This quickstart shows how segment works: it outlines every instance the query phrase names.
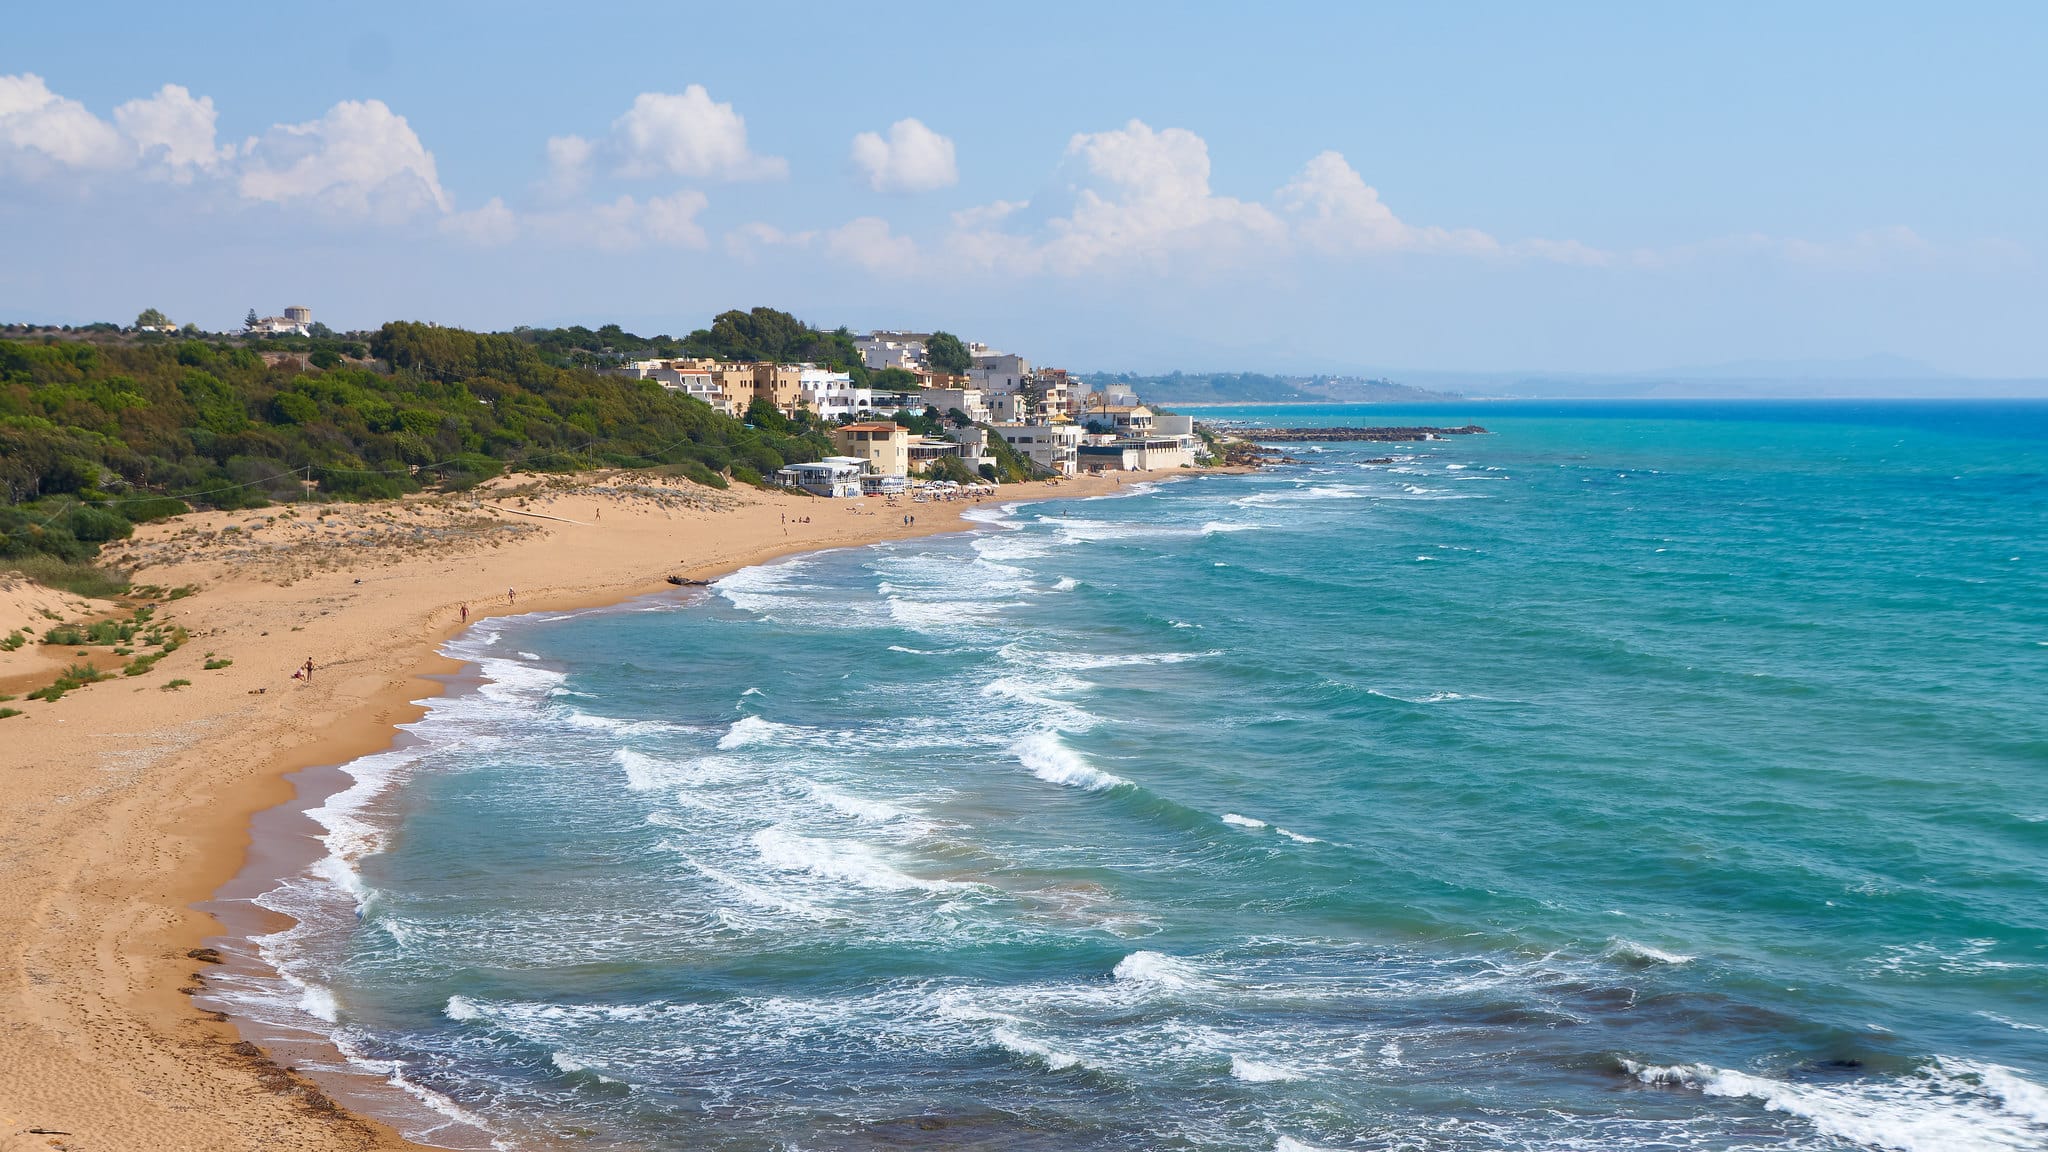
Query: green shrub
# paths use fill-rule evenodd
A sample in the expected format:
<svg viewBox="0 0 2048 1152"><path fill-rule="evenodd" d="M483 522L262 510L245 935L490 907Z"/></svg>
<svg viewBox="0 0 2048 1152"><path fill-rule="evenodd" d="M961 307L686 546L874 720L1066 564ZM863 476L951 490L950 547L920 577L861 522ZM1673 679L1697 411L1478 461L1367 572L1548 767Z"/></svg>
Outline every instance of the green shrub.
<svg viewBox="0 0 2048 1152"><path fill-rule="evenodd" d="M161 690L175 690L190 685L191 681L187 679L180 678L171 680L161 686Z"/></svg>
<svg viewBox="0 0 2048 1152"><path fill-rule="evenodd" d="M207 659L203 665L203 670L218 670L226 668L233 664L233 660L230 658Z"/></svg>
<svg viewBox="0 0 2048 1152"><path fill-rule="evenodd" d="M0 719L9 718L23 714L20 710L11 708L0 707Z"/></svg>

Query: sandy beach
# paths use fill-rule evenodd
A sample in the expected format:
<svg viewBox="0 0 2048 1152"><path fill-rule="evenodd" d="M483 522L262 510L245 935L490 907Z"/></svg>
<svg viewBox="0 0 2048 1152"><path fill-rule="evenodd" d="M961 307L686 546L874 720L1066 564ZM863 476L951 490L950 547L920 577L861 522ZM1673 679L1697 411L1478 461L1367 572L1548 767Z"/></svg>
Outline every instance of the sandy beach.
<svg viewBox="0 0 2048 1152"><path fill-rule="evenodd" d="M188 998L203 987L207 957L190 955L221 926L192 906L211 897L244 863L252 815L290 799L287 772L350 759L385 746L456 664L436 651L469 617L599 605L662 589L669 574L708 578L788 553L958 530L971 504L830 501L738 488L725 492L625 474L539 481L505 479L475 493L366 505L322 505L194 514L146 526L105 555L143 584L192 592L157 604L154 621L185 628L190 640L144 675L95 682L52 702L14 702L23 714L0 721L0 943L8 957L0 987L0 1150L359 1149L409 1147L388 1129L340 1110L305 1079L240 1041L231 1021L198 1011ZM117 607L18 583L0 588L0 633L116 613ZM0 694L23 695L78 659L76 650L32 643L0 655ZM1130 474L1005 487L990 503L1101 495L1146 477ZM310 658L310 682L291 676Z"/></svg>

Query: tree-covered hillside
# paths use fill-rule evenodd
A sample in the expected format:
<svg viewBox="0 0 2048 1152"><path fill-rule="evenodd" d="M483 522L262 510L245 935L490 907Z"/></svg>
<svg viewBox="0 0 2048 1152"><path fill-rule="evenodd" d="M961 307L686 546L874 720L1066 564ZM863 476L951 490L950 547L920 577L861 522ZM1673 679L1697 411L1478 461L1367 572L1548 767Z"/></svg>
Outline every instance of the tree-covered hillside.
<svg viewBox="0 0 2048 1152"><path fill-rule="evenodd" d="M137 344L44 338L37 342L0 340L0 558L44 554L74 561L92 556L101 542L127 535L133 523L198 506L236 508L282 500L389 498L426 487L462 487L507 469L562 471L593 467L666 465L703 483L724 484L721 474L736 466L767 474L789 462L829 455L830 442L802 417L779 430L755 429L657 385L564 366L522 334L484 334L414 323L390 323L368 340L369 361L346 360L330 352L271 364L256 350L227 341L175 340Z"/></svg>

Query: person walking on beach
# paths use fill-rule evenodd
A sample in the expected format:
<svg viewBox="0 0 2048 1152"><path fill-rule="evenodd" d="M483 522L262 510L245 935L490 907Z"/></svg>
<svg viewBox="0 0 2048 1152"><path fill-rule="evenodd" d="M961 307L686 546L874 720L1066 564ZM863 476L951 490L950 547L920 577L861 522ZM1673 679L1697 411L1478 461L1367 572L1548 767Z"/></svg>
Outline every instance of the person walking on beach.
<svg viewBox="0 0 2048 1152"><path fill-rule="evenodd" d="M516 589L508 587L508 604L516 604Z"/></svg>
<svg viewBox="0 0 2048 1152"><path fill-rule="evenodd" d="M466 624L469 612L466 602L460 606L460 618L462 622Z"/></svg>
<svg viewBox="0 0 2048 1152"><path fill-rule="evenodd" d="M301 669L306 683L310 683L314 670L314 663L310 655L305 661Z"/></svg>

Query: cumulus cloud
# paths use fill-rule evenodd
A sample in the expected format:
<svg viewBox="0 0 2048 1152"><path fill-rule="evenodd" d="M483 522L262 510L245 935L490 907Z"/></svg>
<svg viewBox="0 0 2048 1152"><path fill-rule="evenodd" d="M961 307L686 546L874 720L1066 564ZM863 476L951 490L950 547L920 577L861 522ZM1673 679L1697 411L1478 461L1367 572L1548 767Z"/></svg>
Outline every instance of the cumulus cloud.
<svg viewBox="0 0 2048 1152"><path fill-rule="evenodd" d="M321 119L298 124L279 124L247 146L248 159L236 186L245 198L276 203L305 202L346 213L402 218L430 209L446 213L452 204L439 182L435 160L406 121L379 100L337 102Z"/></svg>
<svg viewBox="0 0 2048 1152"><path fill-rule="evenodd" d="M215 108L209 98L195 98L182 86L166 85L151 97L128 101L115 109L112 123L98 117L78 101L54 94L39 75L0 76L0 166L31 177L48 177L64 171L104 173L141 169L150 175L188 182L196 172L214 170L232 156L232 150L215 146Z"/></svg>
<svg viewBox="0 0 2048 1152"><path fill-rule="evenodd" d="M886 137L874 132L862 132L853 138L851 159L874 190L888 192L922 192L951 186L959 182L953 140L932 130L917 119L907 118L891 124Z"/></svg>
<svg viewBox="0 0 2048 1152"><path fill-rule="evenodd" d="M987 209L955 238L954 249L977 256L1069 275L1133 265L1160 266L1176 258L1191 257L1207 262L1238 260L1285 242L1286 227L1266 205L1214 194L1210 186L1211 163L1205 140L1180 127L1158 130L1134 118L1121 129L1073 136L1061 164L1071 199L1070 211L1047 221L1043 240L1023 247L1002 233L976 232L973 225L993 215Z"/></svg>
<svg viewBox="0 0 2048 1152"><path fill-rule="evenodd" d="M1338 151L1325 151L1311 160L1292 181L1277 192L1276 203L1288 215L1298 238L1308 246L1330 252L1362 252L1416 250L1453 250L1476 253L1499 251L1500 244L1486 233L1471 229L1448 230L1440 227L1416 227L1401 221Z"/></svg>
<svg viewBox="0 0 2048 1152"><path fill-rule="evenodd" d="M197 172L214 172L233 157L234 148L216 145L216 110L210 97L194 97L185 87L167 83L152 97L127 101L114 110L114 120L121 133L133 144L143 163L165 172L180 182L190 181Z"/></svg>
<svg viewBox="0 0 2048 1152"><path fill-rule="evenodd" d="M613 123L610 145L619 157L618 174L630 177L671 175L732 180L779 178L787 175L787 163L783 158L757 155L750 150L745 122L730 103L715 103L702 85L692 85L679 94L651 92L638 95L630 109Z"/></svg>
<svg viewBox="0 0 2048 1152"><path fill-rule="evenodd" d="M55 95L40 76L33 74L0 76L0 140L14 166L35 175L54 168L112 170L133 160L134 152L116 128L97 117L80 102Z"/></svg>

